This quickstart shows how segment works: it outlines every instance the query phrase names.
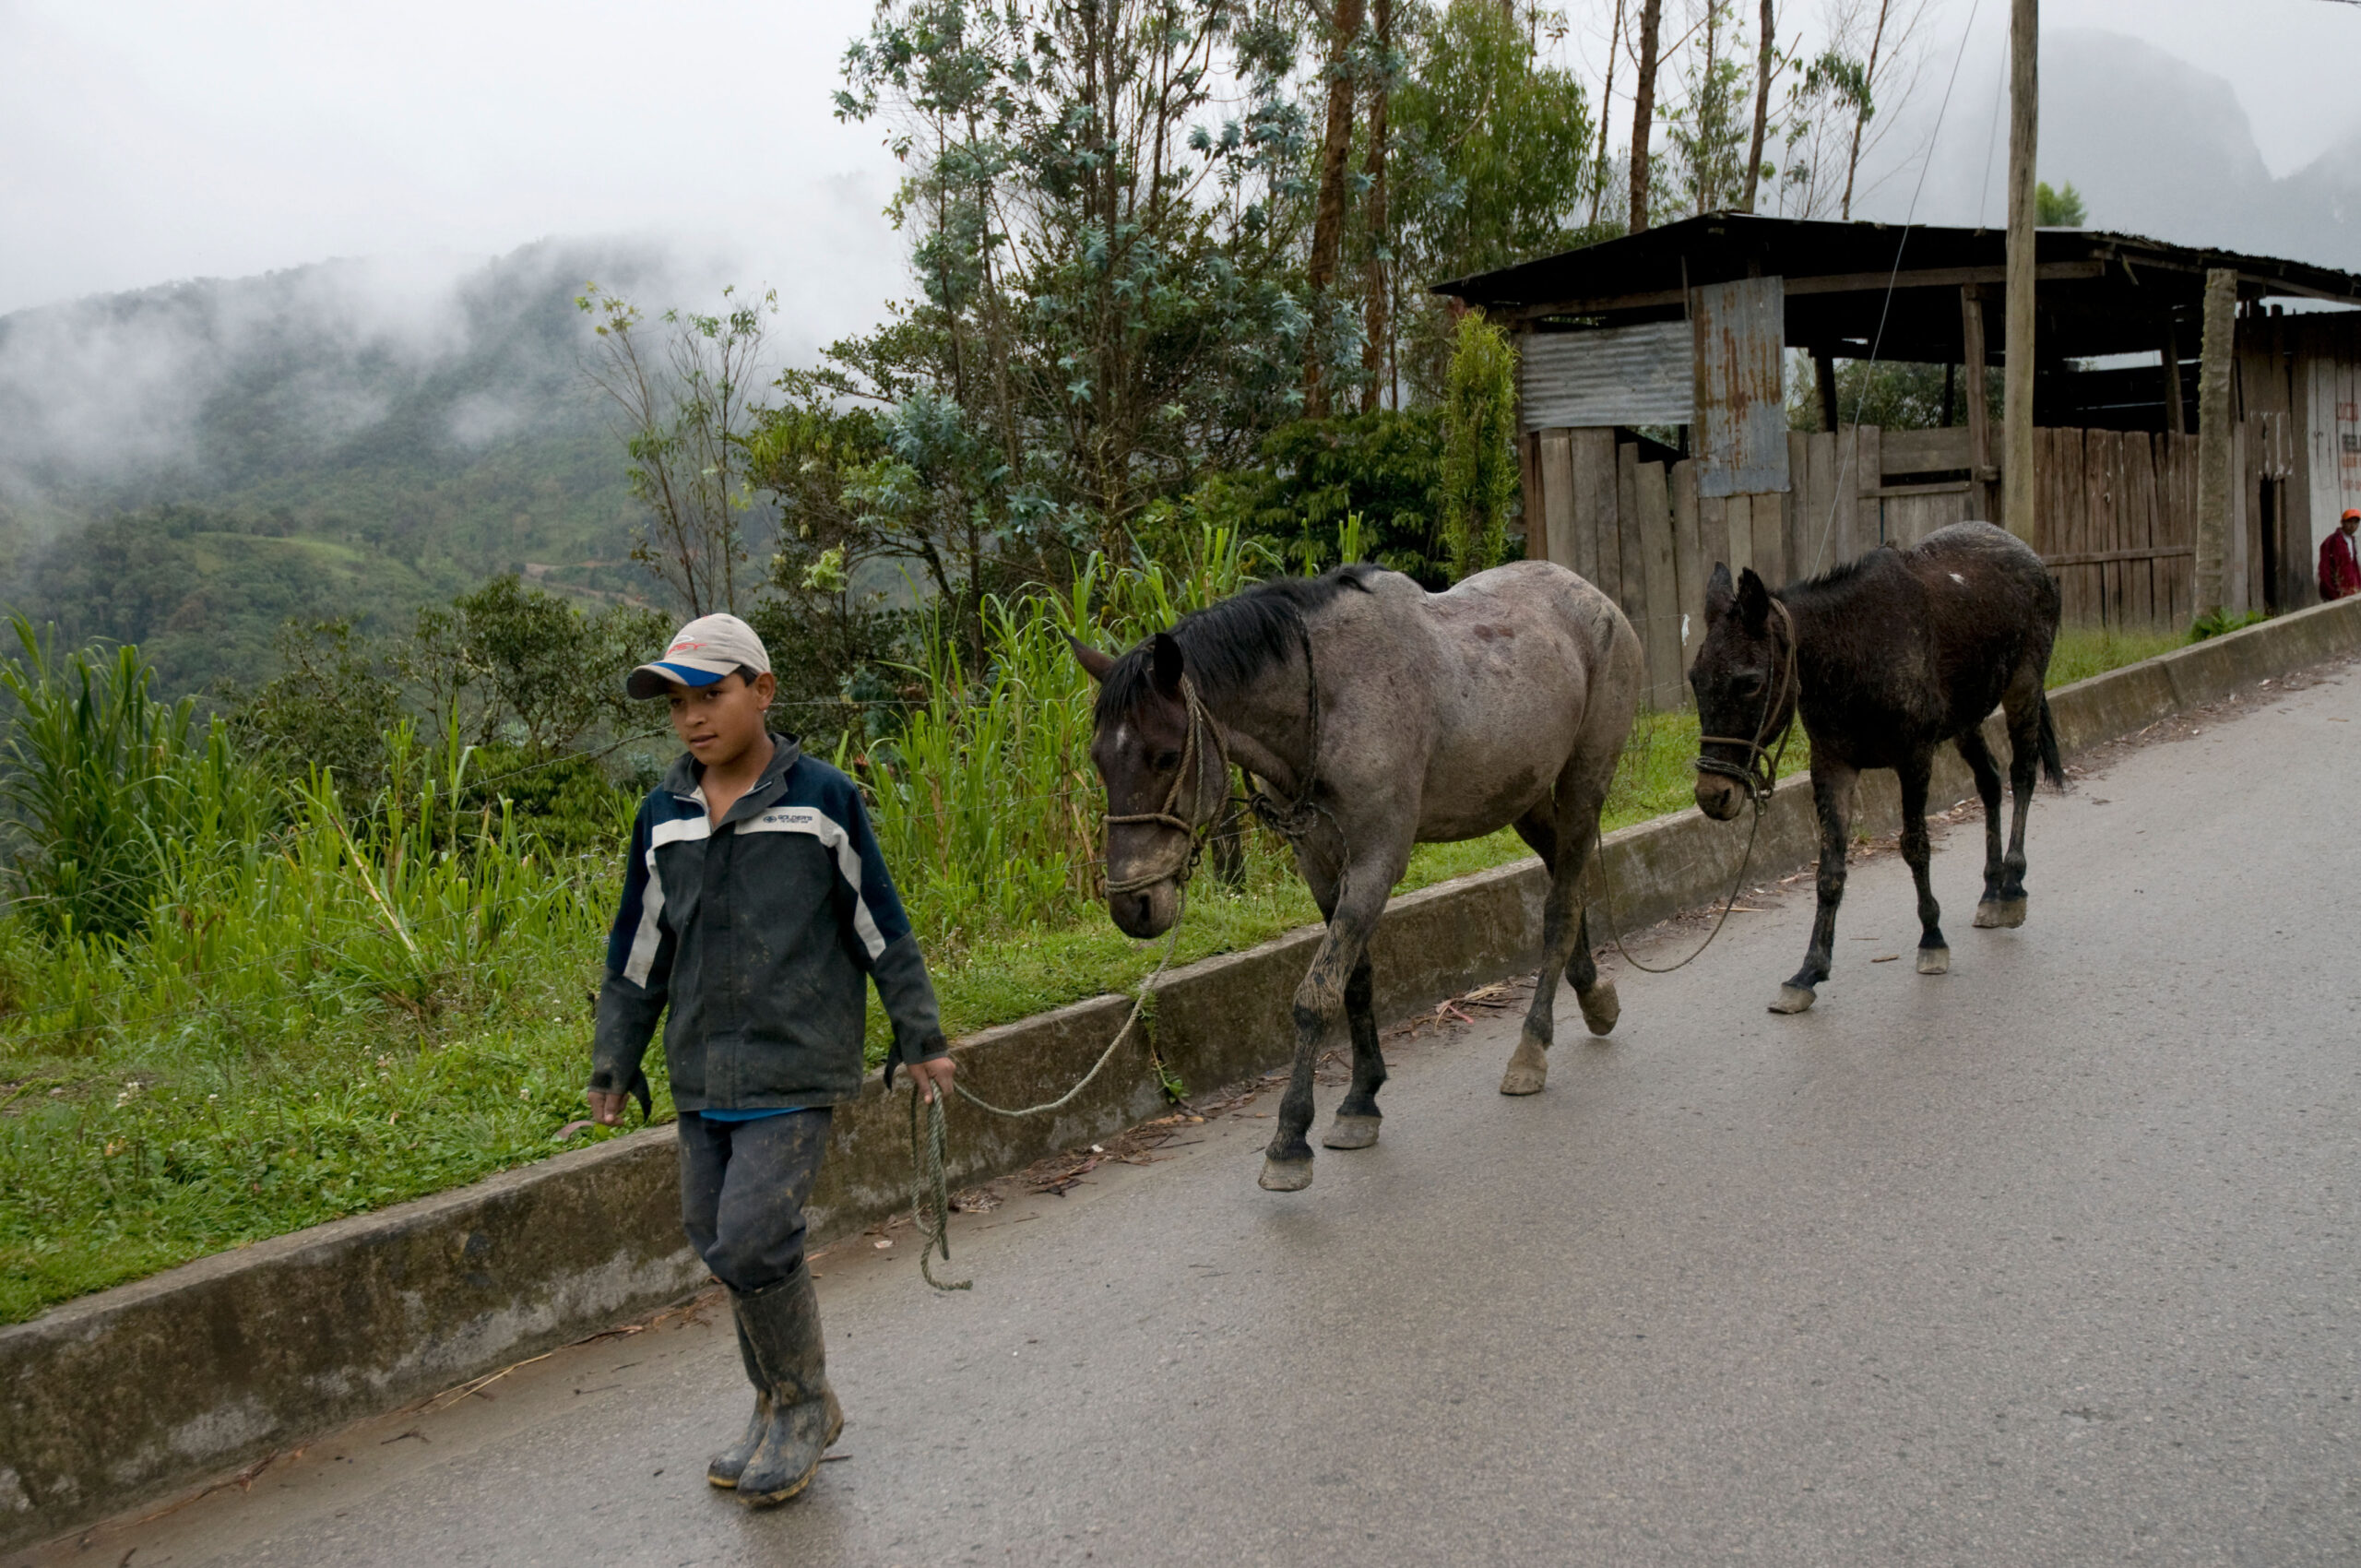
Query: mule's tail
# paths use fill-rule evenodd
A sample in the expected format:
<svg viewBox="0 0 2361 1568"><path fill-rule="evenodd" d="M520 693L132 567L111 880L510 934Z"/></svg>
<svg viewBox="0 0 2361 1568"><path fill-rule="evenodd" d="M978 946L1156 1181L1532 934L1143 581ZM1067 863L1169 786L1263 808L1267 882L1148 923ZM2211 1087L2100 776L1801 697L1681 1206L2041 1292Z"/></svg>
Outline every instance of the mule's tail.
<svg viewBox="0 0 2361 1568"><path fill-rule="evenodd" d="M2062 793L2067 787L2061 761L2052 711L2045 691L2039 698L2038 721L2038 752L2043 771L2057 789Z"/></svg>

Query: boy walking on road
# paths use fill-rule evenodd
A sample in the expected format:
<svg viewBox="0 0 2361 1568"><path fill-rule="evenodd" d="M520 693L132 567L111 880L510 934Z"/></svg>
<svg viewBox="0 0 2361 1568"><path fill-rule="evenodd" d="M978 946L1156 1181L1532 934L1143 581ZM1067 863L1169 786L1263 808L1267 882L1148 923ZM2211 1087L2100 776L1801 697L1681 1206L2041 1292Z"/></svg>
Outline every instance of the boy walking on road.
<svg viewBox="0 0 2361 1568"><path fill-rule="evenodd" d="M667 1011L665 1048L678 1119L684 1229L711 1272L729 1288L744 1368L756 1394L753 1415L741 1441L711 1459L707 1479L754 1508L785 1501L805 1488L843 1421L825 1372L815 1292L803 1254L804 1214L836 1106L860 1092L866 977L876 983L895 1037L885 1073L900 1063L929 1101L954 1075L929 977L852 781L765 724L776 684L764 644L742 620L715 613L683 625L661 659L630 673L631 696L665 699L686 753L640 806L599 1002L588 1101L599 1123L617 1123L628 1095L647 1092L640 1063L659 1015Z"/></svg>

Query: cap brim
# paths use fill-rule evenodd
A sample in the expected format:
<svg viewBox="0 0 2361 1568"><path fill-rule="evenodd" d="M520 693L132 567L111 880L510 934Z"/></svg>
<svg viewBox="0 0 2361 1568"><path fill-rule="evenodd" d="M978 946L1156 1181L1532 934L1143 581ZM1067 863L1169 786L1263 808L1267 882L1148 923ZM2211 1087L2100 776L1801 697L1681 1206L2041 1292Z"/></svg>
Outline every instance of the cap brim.
<svg viewBox="0 0 2361 1568"><path fill-rule="evenodd" d="M646 699L665 695L673 685L699 688L718 683L730 672L704 670L689 665L659 661L636 667L626 679L626 692L632 698Z"/></svg>

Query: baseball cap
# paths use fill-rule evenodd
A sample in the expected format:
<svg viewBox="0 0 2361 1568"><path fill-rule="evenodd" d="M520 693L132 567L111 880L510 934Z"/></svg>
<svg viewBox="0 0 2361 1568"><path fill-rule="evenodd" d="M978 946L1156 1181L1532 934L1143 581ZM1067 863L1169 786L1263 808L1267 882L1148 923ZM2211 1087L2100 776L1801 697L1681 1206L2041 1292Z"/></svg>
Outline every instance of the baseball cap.
<svg viewBox="0 0 2361 1568"><path fill-rule="evenodd" d="M2347 508L2343 513L2339 522L2361 520L2361 509Z"/></svg>
<svg viewBox="0 0 2361 1568"><path fill-rule="evenodd" d="M679 629L659 659L636 667L626 679L626 691L631 697L644 699L666 695L670 683L697 688L716 683L742 667L759 673L769 672L772 667L762 640L744 621L729 613L716 613L694 619Z"/></svg>

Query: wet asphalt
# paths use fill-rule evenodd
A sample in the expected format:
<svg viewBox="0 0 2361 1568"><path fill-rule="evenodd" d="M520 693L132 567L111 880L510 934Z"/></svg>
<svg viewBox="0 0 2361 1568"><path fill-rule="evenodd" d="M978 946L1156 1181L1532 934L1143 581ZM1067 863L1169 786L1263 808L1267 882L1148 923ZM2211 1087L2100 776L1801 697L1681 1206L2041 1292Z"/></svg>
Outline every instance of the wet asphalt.
<svg viewBox="0 0 2361 1568"><path fill-rule="evenodd" d="M746 1396L727 1332L695 1313L534 1362L470 1396L360 1426L160 1518L107 1527L25 1562L196 1564L2355 1563L2361 1548L2361 813L2355 801L2361 672L2349 671L2118 754L2035 807L2026 927L1972 931L1982 834L1952 827L1935 862L1953 969L1920 978L1906 870L1890 851L1857 863L1819 1006L1795 1018L1763 1011L1806 942L1809 882L1748 903L1703 959L1667 978L1619 970L1623 1018L1609 1042L1561 1030L1546 1093L1521 1100L1494 1092L1517 1028L1513 1007L1393 1034L1383 1141L1368 1152L1322 1154L1309 1192L1272 1195L1254 1185L1271 1096L1186 1130L1152 1164L1102 1166L1062 1196L1027 1193L957 1224L954 1265L973 1291L938 1296L919 1282L910 1240L839 1247L818 1265L846 1436L805 1498L755 1515L704 1486L702 1458L742 1422ZM1659 933L1651 962L1686 952L1694 926Z"/></svg>

